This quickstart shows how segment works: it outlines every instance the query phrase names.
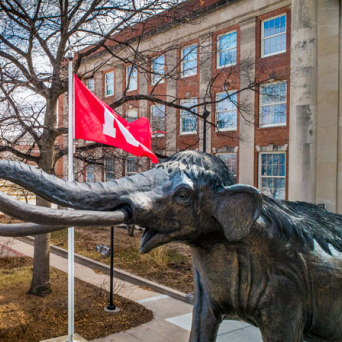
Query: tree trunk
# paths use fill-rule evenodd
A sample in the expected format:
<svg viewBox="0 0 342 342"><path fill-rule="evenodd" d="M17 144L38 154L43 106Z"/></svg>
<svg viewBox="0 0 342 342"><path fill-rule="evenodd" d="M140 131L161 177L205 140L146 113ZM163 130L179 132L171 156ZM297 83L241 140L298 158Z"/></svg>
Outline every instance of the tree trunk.
<svg viewBox="0 0 342 342"><path fill-rule="evenodd" d="M34 251L33 270L33 274L30 288L27 293L43 297L51 292L50 275L49 271L50 257L50 233L48 234L43 234L35 236ZM47 207L50 207L50 203L43 199L37 196L36 205Z"/></svg>

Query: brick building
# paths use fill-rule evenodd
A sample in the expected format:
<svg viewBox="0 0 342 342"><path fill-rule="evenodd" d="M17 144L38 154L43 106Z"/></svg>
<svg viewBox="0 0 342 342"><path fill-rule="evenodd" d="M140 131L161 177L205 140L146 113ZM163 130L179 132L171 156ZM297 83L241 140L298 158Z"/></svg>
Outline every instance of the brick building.
<svg viewBox="0 0 342 342"><path fill-rule="evenodd" d="M203 122L202 115L205 110L210 111L206 133L206 152L219 155L236 175L238 182L253 185L274 198L305 201L324 204L329 211L342 213L342 38L341 3L336 0L317 1L309 0L243 0L235 1L205 0L196 5L189 15L188 23L172 23L153 25L143 33L130 33L127 39L133 44L139 44L140 51L148 57L145 61L136 62L137 68L116 58L112 58L105 50L94 53L83 65L84 83L100 98L110 105L125 95L152 94L157 98L186 106L191 106L207 100L218 100L227 93L231 95L228 99L194 109L200 116L195 116L186 111L144 99L136 99L125 103L114 110L128 119L143 116L149 116L153 130L165 130L167 135L159 134L153 135L153 148L161 155L168 155L186 149L203 150ZM124 162L111 158L105 158L103 170L90 164L79 180L98 181L124 176L151 167L148 160L128 156ZM257 80L268 80L254 89L240 90L249 87L251 80L241 65L252 60L247 73ZM117 52L127 57L128 51ZM206 93L210 83L210 94ZM63 165L59 165L61 173Z"/></svg>

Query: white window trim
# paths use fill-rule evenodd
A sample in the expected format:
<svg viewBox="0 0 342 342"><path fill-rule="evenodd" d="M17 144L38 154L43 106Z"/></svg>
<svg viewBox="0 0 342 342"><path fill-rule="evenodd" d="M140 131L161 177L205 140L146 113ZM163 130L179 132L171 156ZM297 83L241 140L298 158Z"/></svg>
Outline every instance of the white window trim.
<svg viewBox="0 0 342 342"><path fill-rule="evenodd" d="M138 89L138 69L136 68L132 65L131 66L126 66L126 83L127 91L134 91ZM132 71L130 80L129 79L129 75L128 68L130 67L131 67L131 68L136 70L136 88L131 89L130 87L131 83L132 82L127 82L129 81L131 81L133 72Z"/></svg>
<svg viewBox="0 0 342 342"><path fill-rule="evenodd" d="M179 112L180 116L180 135L190 135L197 134L197 130L194 131L182 132L183 128L182 117L182 110L181 108ZM188 98L190 99L185 99L185 101L191 101L191 100L195 99L197 104L198 104L198 98ZM196 125L198 129L198 118L199 117L195 116L196 117L197 125ZM187 112L189 116L192 115L191 113Z"/></svg>
<svg viewBox="0 0 342 342"><path fill-rule="evenodd" d="M125 175L127 176L131 176L136 174L139 173L139 169L138 164L139 161L137 156L131 156L127 157L125 165ZM136 172L132 173L134 172L128 172L127 167L128 169L128 158L134 158L136 163L135 165L136 167ZM128 174L129 173L131 174Z"/></svg>
<svg viewBox="0 0 342 342"><path fill-rule="evenodd" d="M107 165L106 160L110 159L112 158L104 158L104 181L107 181L107 176L106 178L107 173L113 173L113 175L114 177L109 180L115 179L115 160L113 160L113 171L108 172L106 171Z"/></svg>
<svg viewBox="0 0 342 342"><path fill-rule="evenodd" d="M238 164L237 166L238 157L237 152L219 152L214 154L216 155L214 156L227 155L235 155L236 157L236 174L232 174L237 178L238 174ZM227 168L229 167L226 164Z"/></svg>
<svg viewBox="0 0 342 342"><path fill-rule="evenodd" d="M161 133L157 133L155 134L151 134L151 136L155 138L166 137L166 134ZM152 127L152 120L153 122L152 117L153 117L152 112L152 107L154 107L157 105L151 105L150 108L150 122ZM164 131L166 131L166 107L164 104L164 120L165 124ZM153 133L152 131L151 133Z"/></svg>
<svg viewBox="0 0 342 342"><path fill-rule="evenodd" d="M222 132L233 131L237 131L238 121L238 109L236 106L236 121L237 123L235 128L227 128L219 129L217 126L217 116L218 112L217 111L217 107L218 103L216 103L215 106L215 132ZM237 90L231 90L233 91L229 91L228 94L230 93L237 92ZM222 92L218 93L216 93L215 98L216 99L218 94L224 93Z"/></svg>
<svg viewBox="0 0 342 342"><path fill-rule="evenodd" d="M181 78L185 78L190 77L197 75L198 71L198 44L196 43L194 44L193 44L182 47L181 52ZM189 75L184 75L184 58L183 53L184 49L188 48L189 47L193 47L191 46L196 46L196 59L194 59L192 60L196 60L196 66L195 73L193 68L193 70L190 69L193 73L192 73Z"/></svg>
<svg viewBox="0 0 342 342"><path fill-rule="evenodd" d="M286 101L280 102L276 104L286 104L286 118L285 123L273 124L269 124L263 125L261 124L262 120L262 96L263 96L261 92L260 91L259 100L259 128L263 128L280 127L286 127L287 125L287 119L288 105L287 101L288 97L287 98L288 87L288 83L285 79L285 81L281 81L269 83L266 83L260 86L261 88L268 85L282 83L286 83Z"/></svg>
<svg viewBox="0 0 342 342"><path fill-rule="evenodd" d="M86 85L88 89L89 90L93 93L95 93L95 78L90 78L86 80L87 84ZM89 84L89 80L90 81L93 80L94 86L93 92L89 87L88 84Z"/></svg>
<svg viewBox="0 0 342 342"><path fill-rule="evenodd" d="M115 94L115 76L114 71L109 71L111 72L106 72L104 75L104 82L105 80L104 89L105 97L107 97L114 96ZM113 75L113 94L107 94L107 84L106 75L110 74L112 73Z"/></svg>
<svg viewBox="0 0 342 342"><path fill-rule="evenodd" d="M262 178L277 178L281 179L284 178L285 180L285 198L283 199L286 199L286 184L287 180L286 165L287 160L286 159L286 152L282 151L275 151L271 152L259 152L258 161L258 188L260 191L261 193L262 185ZM266 176L262 177L261 174L261 170L262 162L261 158L263 154L284 154L285 158L285 176Z"/></svg>
<svg viewBox="0 0 342 342"><path fill-rule="evenodd" d="M221 66L219 64L220 58L220 54L221 50L219 50L219 38L225 35L227 35L236 32L237 35L237 30L232 30L234 31L231 31L221 34L217 36L216 44L217 50L217 65L216 63L217 69L220 69L235 65L237 64L235 63L225 64ZM237 52L237 39L236 42L236 46L233 48L229 48L221 51L228 51L234 49L236 49L236 54Z"/></svg>
<svg viewBox="0 0 342 342"><path fill-rule="evenodd" d="M261 56L262 58L276 55L281 54L286 52L286 45L288 44L285 44L285 50L279 51L272 53L268 54L264 54L264 39L265 41L264 34L264 23L273 19L275 19L279 17L285 16L285 32L282 32L266 38L267 39L278 36L279 35L285 34L286 36L286 43L287 41L287 15L286 13L282 13L282 14L266 19L261 22Z"/></svg>
<svg viewBox="0 0 342 342"><path fill-rule="evenodd" d="M161 55L152 59L151 64L152 73L153 72L156 74L151 74L151 85L162 84L163 84L165 80L164 80L163 76L165 76L165 54L163 55ZM158 74L153 68L153 61L162 56L164 56L164 67L157 70L163 70L164 72L164 74ZM157 77L155 76L159 76L162 78L159 81L155 82L154 81L154 77Z"/></svg>

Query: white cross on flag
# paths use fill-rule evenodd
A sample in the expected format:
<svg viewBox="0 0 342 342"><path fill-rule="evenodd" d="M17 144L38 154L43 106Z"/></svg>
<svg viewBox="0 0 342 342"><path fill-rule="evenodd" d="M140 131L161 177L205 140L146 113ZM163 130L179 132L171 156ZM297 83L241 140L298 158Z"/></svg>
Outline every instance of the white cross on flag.
<svg viewBox="0 0 342 342"><path fill-rule="evenodd" d="M117 147L137 156L145 156L150 158L153 163L158 163L158 158L151 152L151 134L149 122L147 118L143 117L133 122L128 122L117 114L107 105L99 99L75 76L75 138L97 142Z"/></svg>

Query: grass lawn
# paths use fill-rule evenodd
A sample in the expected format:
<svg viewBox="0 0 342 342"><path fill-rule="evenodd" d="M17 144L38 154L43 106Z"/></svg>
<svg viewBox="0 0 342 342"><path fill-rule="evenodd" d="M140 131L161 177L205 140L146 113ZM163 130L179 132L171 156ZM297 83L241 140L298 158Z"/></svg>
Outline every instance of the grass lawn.
<svg viewBox="0 0 342 342"><path fill-rule="evenodd" d="M145 278L173 288L186 293L191 293L193 290L193 279L190 250L187 246L177 243L173 243L159 247L144 255L139 254L139 247L142 231L136 231L133 237L129 236L124 228L115 227L114 246L114 266ZM102 244L110 247L110 228L96 228L88 227L86 228L75 228L75 252L93 259L109 264L111 258L105 257L95 251L96 244ZM63 248L67 248L67 230L63 230L52 233L51 243Z"/></svg>
<svg viewBox="0 0 342 342"><path fill-rule="evenodd" d="M52 288L52 293L43 298L26 294L29 288L32 275L32 259L25 257L0 257L0 342L34 342L68 334L68 325L67 316L68 310L67 297L67 274L54 268L50 269ZM75 279L75 332L89 340L105 336L134 327L147 322L153 318L153 312L138 304L115 294L115 303L121 310L118 315L109 314L104 312L104 308L108 303L109 294L105 290Z"/></svg>

